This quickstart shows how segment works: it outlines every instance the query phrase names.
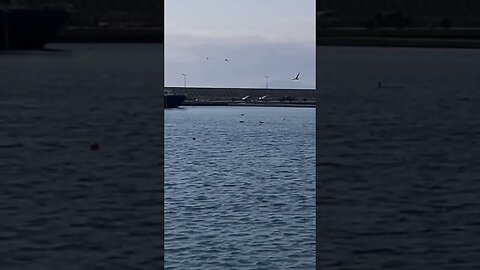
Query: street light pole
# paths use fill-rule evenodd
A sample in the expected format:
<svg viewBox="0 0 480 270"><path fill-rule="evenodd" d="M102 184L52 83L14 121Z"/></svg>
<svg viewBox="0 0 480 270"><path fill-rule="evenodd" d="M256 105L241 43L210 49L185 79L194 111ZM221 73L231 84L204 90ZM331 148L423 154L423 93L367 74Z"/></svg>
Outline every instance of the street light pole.
<svg viewBox="0 0 480 270"><path fill-rule="evenodd" d="M268 82L269 76L265 76L266 82L266 87L268 90Z"/></svg>
<svg viewBox="0 0 480 270"><path fill-rule="evenodd" d="M184 88L186 88L186 79L188 74L184 74L186 73L182 74L184 77Z"/></svg>

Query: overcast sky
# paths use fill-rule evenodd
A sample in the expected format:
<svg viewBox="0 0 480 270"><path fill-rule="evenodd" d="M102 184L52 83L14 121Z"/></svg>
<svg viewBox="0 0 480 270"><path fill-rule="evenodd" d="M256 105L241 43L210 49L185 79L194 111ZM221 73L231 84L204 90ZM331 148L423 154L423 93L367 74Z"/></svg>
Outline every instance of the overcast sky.
<svg viewBox="0 0 480 270"><path fill-rule="evenodd" d="M266 75L270 76L269 87L288 88L315 88L315 0L165 0L165 86L183 86L184 80L182 73L187 73L187 86L236 87L265 87ZM300 80L295 81L290 80L300 72Z"/></svg>

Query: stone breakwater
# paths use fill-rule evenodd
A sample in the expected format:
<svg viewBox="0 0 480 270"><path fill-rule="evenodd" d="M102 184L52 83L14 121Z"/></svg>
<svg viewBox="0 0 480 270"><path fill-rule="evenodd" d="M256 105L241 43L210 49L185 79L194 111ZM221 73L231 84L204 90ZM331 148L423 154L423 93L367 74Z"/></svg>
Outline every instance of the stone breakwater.
<svg viewBox="0 0 480 270"><path fill-rule="evenodd" d="M63 29L55 39L56 42L65 42L80 43L84 42L115 43L164 43L164 35L163 28L159 27L151 27L147 28L137 27L127 28L123 27L111 28L85 27L68 27Z"/></svg>
<svg viewBox="0 0 480 270"><path fill-rule="evenodd" d="M170 90L175 93L180 94L186 94L189 101L195 100L216 101L232 101L232 97L235 100L240 100L248 95L254 100L258 100L259 97L267 96L271 99L275 100L279 100L289 96L297 100L316 101L316 93L315 89L284 89L238 88L212 88L190 87L165 87L165 90Z"/></svg>
<svg viewBox="0 0 480 270"><path fill-rule="evenodd" d="M184 104L187 105L210 106L216 105L229 106L239 105L260 106L315 106L316 98L316 93L315 89L270 89L248 88L221 88L179 87L165 87L165 89L177 94L184 94L188 97ZM247 96L251 98L247 100L242 100ZM260 98L266 96L265 100L259 100Z"/></svg>
<svg viewBox="0 0 480 270"><path fill-rule="evenodd" d="M363 27L334 27L323 29L321 28L317 29L317 35L316 44L322 46L371 46L394 47L465 48L480 48L480 28L476 27L452 28L448 29L440 28L431 28L421 27L400 29L394 28L389 28L367 29ZM145 27L133 25L131 26L117 26L91 27L69 26L63 29L54 40L56 42L84 42L137 43L164 43L164 32L163 28L159 26Z"/></svg>
<svg viewBox="0 0 480 270"><path fill-rule="evenodd" d="M443 29L444 28L409 28L403 29L391 28L369 29L354 27L348 27L344 28L319 29L317 32L317 45L324 46L369 46L392 47L415 47L438 48L480 48L480 28L476 27Z"/></svg>

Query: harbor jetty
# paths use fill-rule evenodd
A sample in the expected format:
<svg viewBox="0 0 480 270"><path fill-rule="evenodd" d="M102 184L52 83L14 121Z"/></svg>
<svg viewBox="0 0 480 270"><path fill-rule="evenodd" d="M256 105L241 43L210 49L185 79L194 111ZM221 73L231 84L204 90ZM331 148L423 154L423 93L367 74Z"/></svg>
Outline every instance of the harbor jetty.
<svg viewBox="0 0 480 270"><path fill-rule="evenodd" d="M197 87L164 87L164 89L177 94L183 94L188 96L183 105L188 106L267 106L298 107L315 107L316 101L316 93L315 89L288 89L244 88L219 88Z"/></svg>

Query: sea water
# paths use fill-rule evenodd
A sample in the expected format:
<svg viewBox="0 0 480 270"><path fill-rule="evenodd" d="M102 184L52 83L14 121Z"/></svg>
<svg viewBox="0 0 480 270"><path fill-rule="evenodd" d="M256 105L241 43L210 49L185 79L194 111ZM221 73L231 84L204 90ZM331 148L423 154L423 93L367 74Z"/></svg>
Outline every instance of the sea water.
<svg viewBox="0 0 480 270"><path fill-rule="evenodd" d="M455 49L379 48L318 47L317 54L318 59L317 80L318 91L317 120L317 134L318 256L317 263L320 269L480 269L478 244L480 239L480 74L480 51ZM383 87L377 88L379 80Z"/></svg>
<svg viewBox="0 0 480 270"><path fill-rule="evenodd" d="M48 44L54 51L1 52L0 58L0 269L160 269L162 262L162 209L161 160L163 133L161 122L163 110L162 101L162 47L155 44ZM99 151L91 151L90 144L98 143Z"/></svg>
<svg viewBox="0 0 480 270"><path fill-rule="evenodd" d="M165 269L315 269L315 108L217 107L184 107L165 111Z"/></svg>

